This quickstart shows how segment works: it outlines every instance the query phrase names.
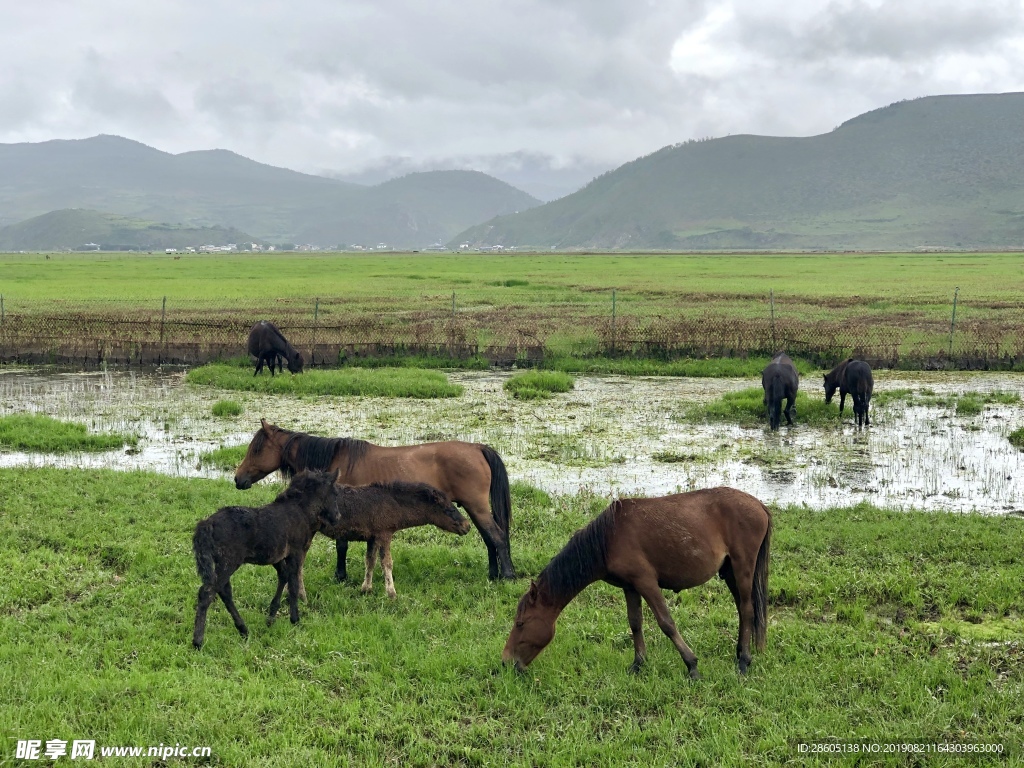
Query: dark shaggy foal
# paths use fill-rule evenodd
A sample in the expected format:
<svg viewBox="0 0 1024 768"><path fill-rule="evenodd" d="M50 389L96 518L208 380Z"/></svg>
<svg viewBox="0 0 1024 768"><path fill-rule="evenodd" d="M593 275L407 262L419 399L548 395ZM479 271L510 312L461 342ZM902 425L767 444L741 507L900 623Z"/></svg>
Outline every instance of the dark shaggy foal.
<svg viewBox="0 0 1024 768"><path fill-rule="evenodd" d="M287 582L290 617L292 624L299 622L298 605L299 573L308 548L317 530L339 524L337 505L340 489L335 484L337 473L303 472L295 476L287 489L270 504L261 508L225 507L196 525L193 547L198 573L203 583L199 590L193 638L193 646L199 650L203 643L208 608L219 594L243 638L249 633L233 602L229 577L244 563L275 566L278 576L277 590L269 608L267 623L271 624L276 616L284 587Z"/></svg>
<svg viewBox="0 0 1024 768"><path fill-rule="evenodd" d="M367 542L366 568L362 591L371 592L374 566L379 555L383 567L386 591L389 597L396 598L392 570L391 541L396 531L411 527L432 524L443 530L463 535L470 530L471 524L452 503L446 494L434 487L424 483L392 482L357 487L341 485L338 503L338 523L331 526L324 526L322 533L332 538Z"/></svg>

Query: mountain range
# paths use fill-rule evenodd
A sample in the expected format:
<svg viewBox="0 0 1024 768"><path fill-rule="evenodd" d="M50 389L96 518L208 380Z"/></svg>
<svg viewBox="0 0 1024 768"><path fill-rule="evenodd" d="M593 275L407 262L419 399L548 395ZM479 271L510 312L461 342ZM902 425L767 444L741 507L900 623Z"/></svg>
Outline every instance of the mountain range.
<svg viewBox="0 0 1024 768"><path fill-rule="evenodd" d="M124 138L104 135L80 140L57 140L38 143L0 144L0 225L8 225L62 209L86 209L184 228L220 227L242 231L261 241L288 244L312 243L326 246L386 243L393 247L418 248L449 239L457 232L485 219L538 205L540 201L501 181L475 171L437 171L411 174L369 187L265 165L222 149L172 154ZM39 241L37 248L57 247L55 242Z"/></svg>
<svg viewBox="0 0 1024 768"><path fill-rule="evenodd" d="M324 246L377 245L416 249L436 243L569 249L680 250L901 250L917 248L1024 248L1024 93L924 97L893 104L850 119L826 134L807 137L730 136L671 145L602 174L578 191L546 204L507 183L477 171L457 170L416 172L368 186L265 165L221 149L170 154L127 139L109 136L26 144L0 144L0 227L0 247L26 249L65 247L71 231L86 232L87 224L116 243L137 238L137 247L158 247L163 235L199 240L215 231L230 239L288 245L308 243Z"/></svg>
<svg viewBox="0 0 1024 768"><path fill-rule="evenodd" d="M540 207L497 218L459 234L451 243L549 248L707 250L730 249L908 249L921 247L980 248L1024 248L1024 93L940 96L900 102L853 118L827 134L803 138L738 135L669 146L602 175L581 190Z"/></svg>

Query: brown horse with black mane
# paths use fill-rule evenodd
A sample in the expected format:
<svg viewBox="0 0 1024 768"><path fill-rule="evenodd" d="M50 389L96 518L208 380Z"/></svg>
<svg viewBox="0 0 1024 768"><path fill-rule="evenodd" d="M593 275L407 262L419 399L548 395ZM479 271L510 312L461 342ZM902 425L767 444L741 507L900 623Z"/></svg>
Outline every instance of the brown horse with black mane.
<svg viewBox="0 0 1024 768"><path fill-rule="evenodd" d="M600 579L623 589L636 655L629 671L637 673L645 661L646 649L642 629L641 597L649 604L663 632L671 639L687 665L690 678L699 678L696 656L679 635L661 590L668 589L677 592L705 583L717 573L726 582L734 598L739 615L737 658L739 672L744 675L751 660L750 643L752 633L758 650L764 648L767 622L767 583L770 552L771 513L757 498L735 489L723 487L656 498L634 498L615 501L587 526L575 533L567 545L548 564L518 603L515 623L502 654L502 660L522 672L554 637L556 620L567 604L588 585Z"/></svg>
<svg viewBox="0 0 1024 768"><path fill-rule="evenodd" d="M490 578L517 578L510 554L509 537L511 499L507 471L499 454L487 445L457 441L431 443L409 446L385 447L354 438L324 438L281 428L261 420L261 427L251 440L246 456L235 472L236 487L243 490L278 469L288 476L307 469L338 470L340 484L357 486L398 481L427 483L440 490L467 512L487 546ZM346 577L347 540L337 539L336 580L343 581Z"/></svg>

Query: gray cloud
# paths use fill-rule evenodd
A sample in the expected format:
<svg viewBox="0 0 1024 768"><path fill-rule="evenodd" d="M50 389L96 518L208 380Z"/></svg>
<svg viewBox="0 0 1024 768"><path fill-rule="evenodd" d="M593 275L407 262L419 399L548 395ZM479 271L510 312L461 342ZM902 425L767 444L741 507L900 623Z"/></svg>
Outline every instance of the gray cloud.
<svg viewBox="0 0 1024 768"><path fill-rule="evenodd" d="M0 73L0 141L33 141L116 132L172 152L221 146L262 161L305 170L361 171L377 167L433 168L444 162L509 174L508 158L535 158L521 166L539 174L577 168L581 177L687 138L745 132L797 135L820 133L858 113L903 98L939 93L1024 90L1024 9L1020 0L981 2L942 0L836 0L826 5L808 0L480 0L471 4L456 0L304 0L298 3L239 3L226 0L157 0L141 5L105 0L82 3L43 0L6 9L0 37L7 63Z"/></svg>

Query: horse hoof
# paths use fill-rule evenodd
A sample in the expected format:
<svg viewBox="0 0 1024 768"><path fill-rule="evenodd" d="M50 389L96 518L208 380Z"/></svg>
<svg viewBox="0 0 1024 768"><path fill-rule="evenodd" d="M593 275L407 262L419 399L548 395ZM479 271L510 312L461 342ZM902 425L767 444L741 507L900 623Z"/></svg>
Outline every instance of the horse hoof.
<svg viewBox="0 0 1024 768"><path fill-rule="evenodd" d="M193 640L192 644L195 650L197 651L201 650L203 643L202 641L197 641Z"/></svg>
<svg viewBox="0 0 1024 768"><path fill-rule="evenodd" d="M701 676L698 670L695 667L689 670L689 677L693 680L700 680Z"/></svg>
<svg viewBox="0 0 1024 768"><path fill-rule="evenodd" d="M271 627L274 623L277 617L273 616L268 616L266 620L266 626Z"/></svg>
<svg viewBox="0 0 1024 768"><path fill-rule="evenodd" d="M336 582L341 583L347 580L347 573L343 571L336 571L334 575Z"/></svg>
<svg viewBox="0 0 1024 768"><path fill-rule="evenodd" d="M642 662L633 662L627 669L628 674L637 675L641 672L643 664Z"/></svg>

